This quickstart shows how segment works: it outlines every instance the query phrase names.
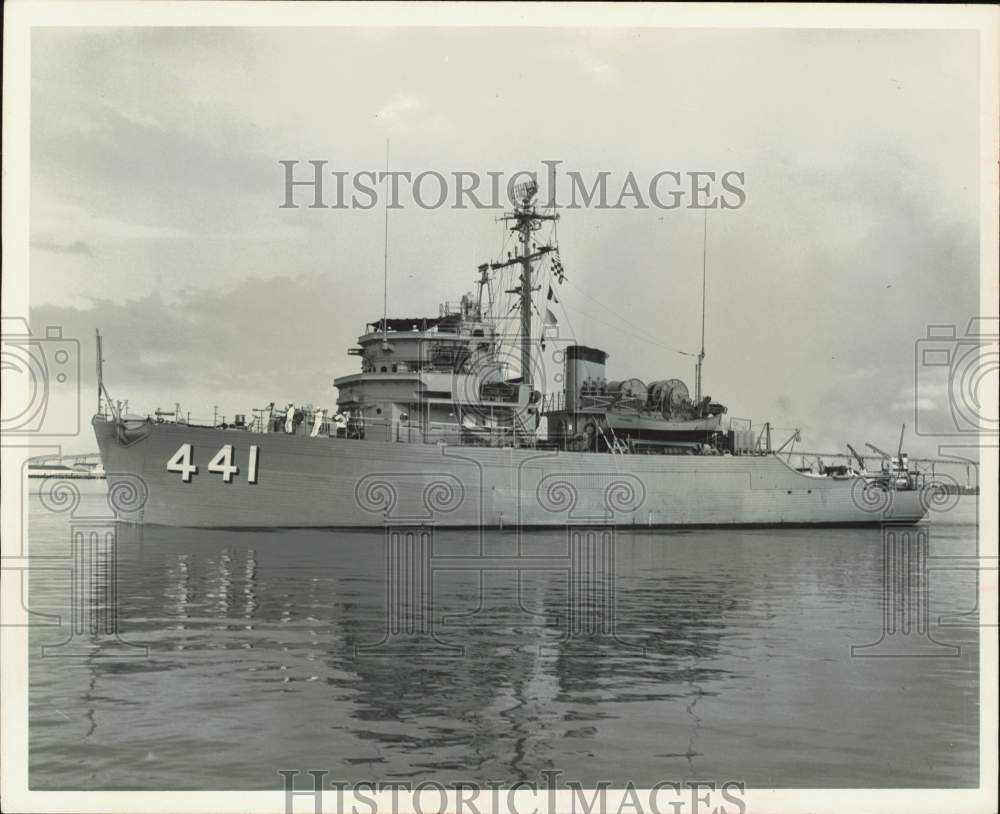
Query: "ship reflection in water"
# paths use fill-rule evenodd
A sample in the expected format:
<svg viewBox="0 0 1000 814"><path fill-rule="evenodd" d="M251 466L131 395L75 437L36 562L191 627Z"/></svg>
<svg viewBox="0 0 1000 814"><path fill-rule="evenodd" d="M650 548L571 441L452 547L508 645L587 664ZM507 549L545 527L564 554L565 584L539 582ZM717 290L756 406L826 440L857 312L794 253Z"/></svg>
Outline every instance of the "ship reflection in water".
<svg viewBox="0 0 1000 814"><path fill-rule="evenodd" d="M280 789L279 769L326 769L334 780L538 781L540 771L555 768L584 785L690 779L740 780L752 787L973 787L978 781L978 644L974 571L934 570L929 583L930 630L909 639L920 658L878 658L893 651L892 641L853 653L850 648L878 642L883 633L883 546L879 529L739 530L568 535L566 531L409 534L387 539L382 531L235 531L119 526L117 540L118 639L97 625L102 648L90 653L88 625L66 643L70 627L33 627L30 702L31 787L38 789ZM967 501L933 526L930 558L975 552L975 502ZM45 511L32 499L31 553L66 557L69 550L68 518ZM31 610L69 617L69 572L41 571L30 576ZM908 551L893 567L911 571L927 565L919 551ZM83 616L115 592L106 584L95 587ZM925 578L906 572L907 585ZM108 568L95 579L112 582Z"/></svg>

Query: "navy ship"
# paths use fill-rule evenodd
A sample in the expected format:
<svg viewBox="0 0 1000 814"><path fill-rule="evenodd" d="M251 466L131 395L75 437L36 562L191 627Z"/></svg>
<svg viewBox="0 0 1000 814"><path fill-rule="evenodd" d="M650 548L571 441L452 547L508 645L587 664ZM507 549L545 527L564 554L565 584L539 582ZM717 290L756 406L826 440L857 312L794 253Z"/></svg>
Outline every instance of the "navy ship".
<svg viewBox="0 0 1000 814"><path fill-rule="evenodd" d="M565 342L551 355L561 363L558 391L549 394L540 361L554 320L547 306L564 275L556 241L539 238L559 216L536 206L537 186L530 182L517 187L514 207L502 219L515 246L506 258L478 266L477 291L440 306L438 314L369 321L349 354L358 358L361 370L333 381L339 393L336 410L271 403L227 423L193 424L177 410L145 416L128 415L110 399L99 363L98 410L92 422L120 520L191 527L376 527L391 523L488 528L559 527L578 523L633 527L869 525L919 522L928 508L927 486L900 451L870 472L859 455L857 465L802 470L781 455L798 433L774 449L771 427L730 417L726 406L701 393L704 327L692 393L681 378L615 379L608 376L608 351ZM543 272L549 274L546 299L540 295Z"/></svg>

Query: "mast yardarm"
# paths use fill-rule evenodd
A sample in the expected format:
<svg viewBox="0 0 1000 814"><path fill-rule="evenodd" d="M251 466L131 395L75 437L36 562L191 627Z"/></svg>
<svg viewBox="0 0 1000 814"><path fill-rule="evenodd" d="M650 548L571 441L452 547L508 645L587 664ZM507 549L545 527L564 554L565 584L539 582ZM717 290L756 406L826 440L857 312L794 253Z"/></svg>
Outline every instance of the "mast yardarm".
<svg viewBox="0 0 1000 814"><path fill-rule="evenodd" d="M532 251L530 243L531 233L538 230L544 221L556 221L559 216L555 214L539 214L534 207L534 200L538 190L537 183L533 180L515 186L515 204L513 212L505 214L501 220L511 224L510 230L518 234L520 245L519 255L504 262L491 264L492 271L516 264L522 265L518 288L506 291L519 297L520 311L521 381L527 385L532 385L531 343L532 339L532 293L539 288L532 285L533 263L556 248L552 246L541 246Z"/></svg>

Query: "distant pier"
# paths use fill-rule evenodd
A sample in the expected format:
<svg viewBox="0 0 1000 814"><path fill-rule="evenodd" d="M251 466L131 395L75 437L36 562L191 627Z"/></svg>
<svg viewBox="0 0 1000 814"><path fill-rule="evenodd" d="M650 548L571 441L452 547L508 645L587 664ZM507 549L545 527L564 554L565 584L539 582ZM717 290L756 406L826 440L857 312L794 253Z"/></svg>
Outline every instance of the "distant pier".
<svg viewBox="0 0 1000 814"><path fill-rule="evenodd" d="M28 478L35 478L98 479L105 479L106 475L99 454L95 452L82 455L63 456L57 455L45 455L31 458L28 463Z"/></svg>

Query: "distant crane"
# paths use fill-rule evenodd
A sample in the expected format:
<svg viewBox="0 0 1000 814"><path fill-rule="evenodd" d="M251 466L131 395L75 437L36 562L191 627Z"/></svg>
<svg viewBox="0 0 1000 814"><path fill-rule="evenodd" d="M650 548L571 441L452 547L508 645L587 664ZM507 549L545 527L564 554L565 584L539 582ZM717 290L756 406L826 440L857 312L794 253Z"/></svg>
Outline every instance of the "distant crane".
<svg viewBox="0 0 1000 814"><path fill-rule="evenodd" d="M847 444L848 449L859 464L860 470L862 472L866 471L866 468L863 457L859 454L851 444Z"/></svg>
<svg viewBox="0 0 1000 814"><path fill-rule="evenodd" d="M878 455L887 460L891 460L891 456L887 453L874 445L866 442L865 445L867 447Z"/></svg>
<svg viewBox="0 0 1000 814"><path fill-rule="evenodd" d="M905 430L905 424L903 424L900 437L897 455L895 459L888 453L873 444L866 442L865 446L891 463L895 460L901 463L901 457L903 441Z"/></svg>

